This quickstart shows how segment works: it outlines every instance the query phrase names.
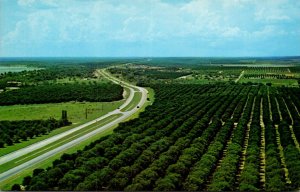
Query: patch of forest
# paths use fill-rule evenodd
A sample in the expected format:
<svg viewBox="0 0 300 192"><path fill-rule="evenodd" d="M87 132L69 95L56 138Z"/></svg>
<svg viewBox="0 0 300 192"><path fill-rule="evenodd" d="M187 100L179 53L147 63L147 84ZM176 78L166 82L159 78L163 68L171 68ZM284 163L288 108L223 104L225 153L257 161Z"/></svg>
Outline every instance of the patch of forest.
<svg viewBox="0 0 300 192"><path fill-rule="evenodd" d="M86 78L91 77L89 78L95 77L93 73L96 68L95 67L97 66L88 67L90 66L75 65L71 65L69 66L47 66L47 67L43 69L30 71L14 72L9 72L0 74L0 89L4 89L4 88L12 86L16 86L16 82L20 82L19 86L23 87L24 86L34 85L39 84L46 81L51 80L61 79L71 77Z"/></svg>
<svg viewBox="0 0 300 192"><path fill-rule="evenodd" d="M14 143L18 143L22 141L26 141L28 139L32 139L33 137L37 137L41 135L44 135L50 132L55 129L71 124L66 118L58 120L51 118L47 120L33 120L11 121L0 121L0 148L6 147L4 146L7 145L13 145Z"/></svg>
<svg viewBox="0 0 300 192"><path fill-rule="evenodd" d="M101 138L73 154L64 154L61 158L54 161L52 166L46 169L35 169L32 175L24 178L22 185L28 190L113 190L146 191L150 190L167 191L190 190L213 190L220 191L243 190L251 191L256 190L279 191L300 189L300 166L299 151L296 144L299 133L299 98L299 88L277 88L258 85L260 86L219 84L205 85L183 85L175 84L165 85L157 84L151 86L155 91L156 97L155 102L136 119L122 123L115 129L113 134ZM288 170L291 183L287 183L284 168ZM19 185L15 184L12 189L16 190L21 189ZM245 132L248 128L249 139ZM247 156L243 159L243 150ZM274 128L279 126L279 132Z"/></svg>
<svg viewBox="0 0 300 192"><path fill-rule="evenodd" d="M123 98L123 88L119 85L107 83L95 83L83 84L76 83L74 84L56 84L46 85L30 86L15 90L7 91L0 94L0 105L30 104L53 103L65 102L72 101L80 101L101 102L105 102L119 100Z"/></svg>
<svg viewBox="0 0 300 192"><path fill-rule="evenodd" d="M165 82L169 80L174 80L178 78L184 76L192 74L190 73L192 72L182 71L181 72L180 68L175 67L163 68L158 68L160 69L154 68L155 69L145 66L145 68L142 66L136 65L136 67L130 68L120 68L116 67L114 68L110 68L109 71L113 74L122 75L123 77L129 81L133 82L137 82L138 85L141 85L147 83L161 82Z"/></svg>

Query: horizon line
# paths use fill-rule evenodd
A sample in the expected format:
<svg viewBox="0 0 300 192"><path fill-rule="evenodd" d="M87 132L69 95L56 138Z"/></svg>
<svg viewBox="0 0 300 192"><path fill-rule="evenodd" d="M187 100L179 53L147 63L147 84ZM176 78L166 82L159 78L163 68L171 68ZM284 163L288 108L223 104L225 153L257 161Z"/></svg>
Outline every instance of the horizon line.
<svg viewBox="0 0 300 192"><path fill-rule="evenodd" d="M300 57L300 55L289 55L285 56L3 56L5 57L0 56L0 59L5 58L273 58L292 57Z"/></svg>

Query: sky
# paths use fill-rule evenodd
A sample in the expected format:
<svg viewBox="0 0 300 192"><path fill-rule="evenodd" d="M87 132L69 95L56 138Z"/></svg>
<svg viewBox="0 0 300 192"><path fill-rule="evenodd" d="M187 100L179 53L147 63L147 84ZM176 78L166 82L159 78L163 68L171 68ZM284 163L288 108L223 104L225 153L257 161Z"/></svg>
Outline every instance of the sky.
<svg viewBox="0 0 300 192"><path fill-rule="evenodd" d="M0 57L182 57L186 56L201 57L216 56L223 57L257 56L300 56L300 0L0 0Z"/></svg>

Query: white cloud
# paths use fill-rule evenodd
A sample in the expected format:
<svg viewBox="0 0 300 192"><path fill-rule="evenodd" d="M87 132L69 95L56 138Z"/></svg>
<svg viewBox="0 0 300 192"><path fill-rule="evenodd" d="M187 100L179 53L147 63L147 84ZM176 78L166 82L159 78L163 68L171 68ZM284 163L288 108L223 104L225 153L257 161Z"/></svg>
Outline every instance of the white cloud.
<svg viewBox="0 0 300 192"><path fill-rule="evenodd" d="M35 3L35 0L18 0L18 5L23 6L30 6Z"/></svg>
<svg viewBox="0 0 300 192"><path fill-rule="evenodd" d="M255 19L256 19L260 21L274 22L279 21L287 21L291 19L288 15L285 15L285 11L284 10L276 9L270 10L270 8L262 7L263 8L259 8L255 14Z"/></svg>
<svg viewBox="0 0 300 192"><path fill-rule="evenodd" d="M259 30L255 31L252 33L252 37L258 38L262 38L278 36L284 35L288 35L291 33L289 33L284 30L279 28L274 25L268 25Z"/></svg>
<svg viewBox="0 0 300 192"><path fill-rule="evenodd" d="M295 17L295 14L298 15L298 21L299 19L299 11L300 5L298 0L263 0L265 1L260 1L256 2L256 6L255 19L259 21L270 22L279 22L293 20L291 19Z"/></svg>
<svg viewBox="0 0 300 192"><path fill-rule="evenodd" d="M222 35L225 37L233 37L242 36L244 32L241 31L239 27L230 27L226 29L225 29Z"/></svg>
<svg viewBox="0 0 300 192"><path fill-rule="evenodd" d="M31 7L31 12L24 18L15 24L15 29L4 36L3 41L7 43L26 42L82 42L100 42L104 40L112 40L128 42L160 40L174 38L189 38L212 39L212 44L216 44L216 39L223 40L235 38L260 38L275 34L284 35L289 33L282 27L285 25L276 25L295 19L300 21L300 15L294 11L299 10L300 4L294 5L287 0L268 0L264 1L240 0L195 0L179 4L169 3L159 0L134 0L125 0L121 1L113 0L94 1L78 0L19 0L18 5L25 7ZM44 9L45 6L52 7L56 9Z"/></svg>
<svg viewBox="0 0 300 192"><path fill-rule="evenodd" d="M18 5L22 7L28 7L41 6L45 6L56 7L61 4L61 1L53 0L18 0ZM64 1L69 1L67 0L61 0Z"/></svg>

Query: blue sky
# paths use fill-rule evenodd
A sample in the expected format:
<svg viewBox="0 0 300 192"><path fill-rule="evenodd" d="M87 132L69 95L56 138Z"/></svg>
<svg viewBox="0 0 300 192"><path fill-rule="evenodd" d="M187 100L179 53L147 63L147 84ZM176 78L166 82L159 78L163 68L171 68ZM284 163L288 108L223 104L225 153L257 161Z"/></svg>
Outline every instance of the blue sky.
<svg viewBox="0 0 300 192"><path fill-rule="evenodd" d="M13 57L20 56L24 57L59 56L75 57L85 56L108 57L123 57L138 56L142 57L157 56L235 56L291 56L300 55L300 0L0 0L0 57Z"/></svg>

